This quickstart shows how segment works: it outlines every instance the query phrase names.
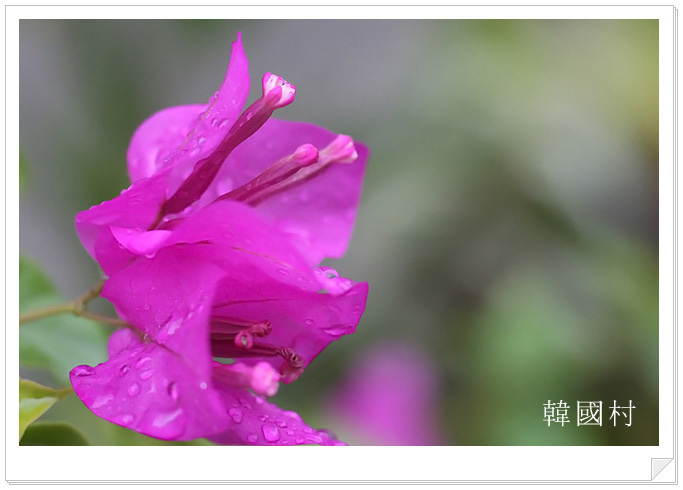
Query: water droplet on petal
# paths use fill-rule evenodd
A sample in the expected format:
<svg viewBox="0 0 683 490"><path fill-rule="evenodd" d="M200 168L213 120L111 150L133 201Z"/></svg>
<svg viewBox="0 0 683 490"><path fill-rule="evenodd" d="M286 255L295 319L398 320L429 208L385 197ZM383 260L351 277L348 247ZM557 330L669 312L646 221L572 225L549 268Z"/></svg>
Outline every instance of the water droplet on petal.
<svg viewBox="0 0 683 490"><path fill-rule="evenodd" d="M295 443L298 444L303 444L305 442L304 438L300 437L296 437L295 439Z"/></svg>
<svg viewBox="0 0 683 490"><path fill-rule="evenodd" d="M263 397L257 396L256 395L255 400L256 404L261 405L264 403L265 403L265 399Z"/></svg>
<svg viewBox="0 0 683 490"><path fill-rule="evenodd" d="M262 431L265 439L269 442L274 442L278 441L281 437L279 429L275 425L269 424L264 424L262 427Z"/></svg>
<svg viewBox="0 0 683 490"><path fill-rule="evenodd" d="M123 414L115 417L111 419L113 422L119 425L126 426L130 425L135 419L135 417L131 414Z"/></svg>
<svg viewBox="0 0 683 490"><path fill-rule="evenodd" d="M247 439L250 443L254 444L258 442L258 436L255 434L252 434L248 435Z"/></svg>
<svg viewBox="0 0 683 490"><path fill-rule="evenodd" d="M241 410L237 408L231 408L228 412L231 417L234 421L234 422L240 424L243 419L243 414Z"/></svg>
<svg viewBox="0 0 683 490"><path fill-rule="evenodd" d="M295 435L295 431L291 429L289 429L286 431L287 435L291 436Z"/></svg>
<svg viewBox="0 0 683 490"><path fill-rule="evenodd" d="M97 397L94 401L90 407L92 409L96 409L102 406L107 404L114 398L112 394L108 394L106 395L102 395Z"/></svg>
<svg viewBox="0 0 683 490"><path fill-rule="evenodd" d="M176 320L169 322L166 327L166 334L169 336L173 335L182 325L182 320L180 319L176 319Z"/></svg>
<svg viewBox="0 0 683 490"><path fill-rule="evenodd" d="M72 370L72 374L77 377L84 377L92 375L95 369L89 366L82 365L84 366L79 366L75 368Z"/></svg>
<svg viewBox="0 0 683 490"><path fill-rule="evenodd" d="M133 397L137 396L140 392L140 385L137 383L133 383L128 387L127 392L129 396Z"/></svg>
<svg viewBox="0 0 683 490"><path fill-rule="evenodd" d="M315 323L316 322L312 319L307 319L303 322L308 326L313 326Z"/></svg>
<svg viewBox="0 0 683 490"><path fill-rule="evenodd" d="M325 329L325 332L329 334L329 335L336 336L344 335L347 331L348 330L347 326L338 324L335 324Z"/></svg>
<svg viewBox="0 0 683 490"><path fill-rule="evenodd" d="M276 421L276 425L280 427L280 428L284 428L288 426L287 425L286 421L279 419L277 420Z"/></svg>
<svg viewBox="0 0 683 490"><path fill-rule="evenodd" d="M253 113L250 111L251 112L247 112L246 116L246 120L248 121L253 117Z"/></svg>
<svg viewBox="0 0 683 490"><path fill-rule="evenodd" d="M301 417L297 412L285 410L282 414L287 417L295 419L297 421L302 422L302 418Z"/></svg>
<svg viewBox="0 0 683 490"><path fill-rule="evenodd" d="M168 386L167 390L168 390L169 395L176 401L179 397L179 393L177 383L173 382L171 382Z"/></svg>
<svg viewBox="0 0 683 490"><path fill-rule="evenodd" d="M142 371L139 376L141 380L146 380L153 376L154 372L154 370L152 369L148 369L143 371Z"/></svg>
<svg viewBox="0 0 683 490"><path fill-rule="evenodd" d="M186 424L185 417L181 408L179 408L171 412L163 413L156 416L152 421L152 427L158 429L162 429L164 438L175 438L184 432Z"/></svg>
<svg viewBox="0 0 683 490"><path fill-rule="evenodd" d="M201 382L199 386L201 390L206 390L207 388L207 383L205 382Z"/></svg>
<svg viewBox="0 0 683 490"><path fill-rule="evenodd" d="M277 268L278 273L285 275L289 274L289 272L288 270L283 268L279 268L278 270Z"/></svg>

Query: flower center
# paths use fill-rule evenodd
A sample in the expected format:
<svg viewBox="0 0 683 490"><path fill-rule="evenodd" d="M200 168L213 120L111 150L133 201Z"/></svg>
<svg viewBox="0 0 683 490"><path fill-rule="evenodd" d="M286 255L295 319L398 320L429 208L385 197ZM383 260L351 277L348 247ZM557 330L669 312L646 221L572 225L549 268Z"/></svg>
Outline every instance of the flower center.
<svg viewBox="0 0 683 490"><path fill-rule="evenodd" d="M271 333L272 329L271 323L267 320L257 321L249 321L221 316L214 316L211 321L210 328L210 340L212 353L214 357L235 359L261 357L280 357L285 360L285 365L282 370L282 374L291 375L302 370L305 363L303 358L291 348L265 343L256 339L265 337Z"/></svg>

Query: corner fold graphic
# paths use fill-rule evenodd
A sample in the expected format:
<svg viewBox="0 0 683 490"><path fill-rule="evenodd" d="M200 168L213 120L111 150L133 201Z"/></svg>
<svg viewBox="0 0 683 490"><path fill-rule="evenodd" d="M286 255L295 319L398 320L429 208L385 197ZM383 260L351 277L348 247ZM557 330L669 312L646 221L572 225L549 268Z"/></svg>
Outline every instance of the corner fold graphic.
<svg viewBox="0 0 683 490"><path fill-rule="evenodd" d="M651 458L651 480L654 480L661 472L674 458Z"/></svg>

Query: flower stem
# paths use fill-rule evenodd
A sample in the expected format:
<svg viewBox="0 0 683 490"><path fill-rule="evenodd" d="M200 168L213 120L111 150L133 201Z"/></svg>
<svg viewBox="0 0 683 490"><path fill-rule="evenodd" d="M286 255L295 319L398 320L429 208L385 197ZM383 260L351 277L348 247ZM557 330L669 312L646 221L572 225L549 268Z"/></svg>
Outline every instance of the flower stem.
<svg viewBox="0 0 683 490"><path fill-rule="evenodd" d="M20 315L19 320L19 325L31 322L47 317L65 313L74 312L74 306L72 302L64 304L41 308L36 309L24 314Z"/></svg>
<svg viewBox="0 0 683 490"><path fill-rule="evenodd" d="M118 327L128 326L128 323L120 319L110 317L85 310L78 311L74 311L75 315L87 318L109 325L113 326Z"/></svg>
<svg viewBox="0 0 683 490"><path fill-rule="evenodd" d="M39 308L23 314L19 318L19 325L39 320L46 317L67 313L72 313L79 316L83 316L93 318L89 315L96 315L85 310L85 305L99 295L106 280L102 279L91 289L71 302L42 308ZM109 321L104 322L111 324L111 321L117 321L108 317L102 317L98 320L103 322L102 318L108 318Z"/></svg>

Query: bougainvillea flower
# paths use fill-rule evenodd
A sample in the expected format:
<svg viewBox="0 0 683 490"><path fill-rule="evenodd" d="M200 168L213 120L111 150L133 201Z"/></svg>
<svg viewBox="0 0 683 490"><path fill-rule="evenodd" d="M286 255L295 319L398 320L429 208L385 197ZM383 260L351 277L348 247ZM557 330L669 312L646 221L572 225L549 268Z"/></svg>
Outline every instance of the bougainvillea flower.
<svg viewBox="0 0 683 490"><path fill-rule="evenodd" d="M356 445L405 445L410 446L443 445L444 439L435 424L436 417L438 378L437 369L426 355L411 345L395 343L378 346L364 351L353 364L353 369L334 392L326 404L325 413L340 433L348 434Z"/></svg>
<svg viewBox="0 0 683 490"><path fill-rule="evenodd" d="M333 269L317 266L323 257L339 257L347 247L356 212L368 150L363 145L314 125L269 119L273 112L294 100L295 87L269 72L262 79L262 97L242 112L249 85L247 63L239 36L233 47L225 81L208 104L173 107L151 116L134 134L128 153L128 166L133 184L119 196L76 215L76 226L84 246L109 276L101 295L110 300L131 329L115 333L110 341L110 360L94 368L80 365L71 372L75 392L94 413L108 420L152 436L167 439L210 437L225 443L260 444L335 443L326 434L307 427L295 413L283 411L263 399L276 393L278 381L291 382L331 341L354 331L365 307L367 285L339 277Z"/></svg>

